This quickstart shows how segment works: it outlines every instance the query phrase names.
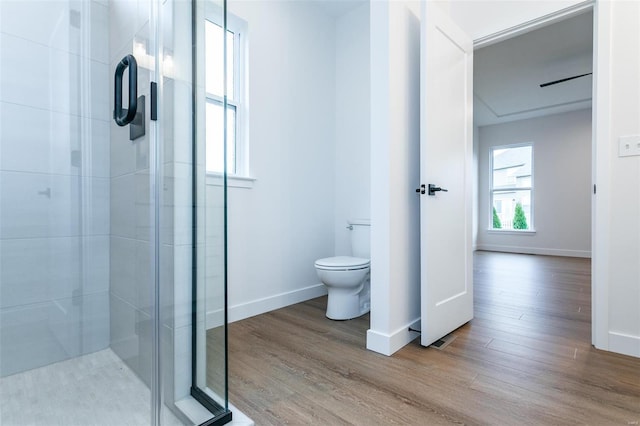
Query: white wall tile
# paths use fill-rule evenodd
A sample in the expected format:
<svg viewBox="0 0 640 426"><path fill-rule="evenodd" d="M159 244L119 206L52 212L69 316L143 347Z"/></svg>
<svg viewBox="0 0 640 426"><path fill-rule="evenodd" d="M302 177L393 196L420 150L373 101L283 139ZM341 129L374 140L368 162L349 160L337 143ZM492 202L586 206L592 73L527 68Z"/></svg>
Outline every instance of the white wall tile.
<svg viewBox="0 0 640 426"><path fill-rule="evenodd" d="M136 371L138 367L140 348L139 337L136 331L136 310L131 306L115 295L111 294L110 301L110 347L129 367Z"/></svg>
<svg viewBox="0 0 640 426"><path fill-rule="evenodd" d="M80 178L75 176L53 175L30 173L0 172L0 198L3 207L0 213L0 238L54 237L88 235L103 235L109 233L109 180L102 178Z"/></svg>
<svg viewBox="0 0 640 426"><path fill-rule="evenodd" d="M109 246L109 235L100 235L98 236L86 236L81 238L80 242L82 245L80 249L83 267L82 294L89 294L103 292L109 290L110 259Z"/></svg>
<svg viewBox="0 0 640 426"><path fill-rule="evenodd" d="M174 133L176 137L174 141L174 153L175 161L188 164L192 162L192 132L191 107L187 108L183 107L185 105L191 105L192 91L192 85L181 81L174 81L174 103L172 106L172 112Z"/></svg>
<svg viewBox="0 0 640 426"><path fill-rule="evenodd" d="M151 309L152 288L151 273L151 248L149 242L114 236L111 236L110 253L110 289L112 293L131 305L140 310L150 313Z"/></svg>
<svg viewBox="0 0 640 426"><path fill-rule="evenodd" d="M110 123L99 120L89 120L85 122L90 128L91 139L87 140L81 138L80 150L81 154L87 151L91 153L86 155L89 159L86 166L84 160L81 165L83 165L81 174L85 176L106 177L110 177Z"/></svg>
<svg viewBox="0 0 640 426"><path fill-rule="evenodd" d="M48 305L47 316L49 327L59 344L63 346L68 357L74 357L107 348L109 344L109 295L108 291L83 296L54 300Z"/></svg>
<svg viewBox="0 0 640 426"><path fill-rule="evenodd" d="M111 25L110 32L110 59L115 59L116 54L122 50L128 44L130 44L135 34L137 17L137 0L112 0L110 3L110 17L109 21Z"/></svg>
<svg viewBox="0 0 640 426"><path fill-rule="evenodd" d="M91 2L89 11L91 23L90 40L90 57L95 60L105 63L109 63L109 10L108 3L104 4L100 4L96 2Z"/></svg>
<svg viewBox="0 0 640 426"><path fill-rule="evenodd" d="M139 161L136 156L140 150L139 145L143 144L148 145L148 141L147 136L135 141L129 141L129 131L128 127L120 127L113 121L110 122L110 169L111 177L118 177L127 174L132 173L136 171L136 165Z"/></svg>
<svg viewBox="0 0 640 426"><path fill-rule="evenodd" d="M31 239L25 240L17 239L15 240L4 240L0 246L0 262L2 267L0 271L1 282L0 291L0 307L4 308L48 301L51 272L51 245L56 243L50 239ZM61 268L70 266L66 265Z"/></svg>
<svg viewBox="0 0 640 426"><path fill-rule="evenodd" d="M191 324L192 302L192 288L191 284L192 276L192 250L191 246L176 246L174 249L174 259L173 257L174 267L174 325L175 328L184 327Z"/></svg>
<svg viewBox="0 0 640 426"><path fill-rule="evenodd" d="M115 295L134 306L137 304L137 292L134 286L136 274L136 240L111 235L110 240L110 291Z"/></svg>
<svg viewBox="0 0 640 426"><path fill-rule="evenodd" d="M111 215L111 234L117 236L148 241L150 233L150 200L149 177L148 172L142 171L136 173L118 177L111 180L111 203L110 207Z"/></svg>
<svg viewBox="0 0 640 426"><path fill-rule="evenodd" d="M57 340L48 325L47 311L50 306L50 302L7 309L0 309L0 322L2 326L0 330L0 358L2 362L0 366L0 377L2 377L62 360L67 358L67 354Z"/></svg>
<svg viewBox="0 0 640 426"><path fill-rule="evenodd" d="M0 78L1 100L7 102L60 112L73 114L105 120L110 120L108 91L109 69L106 64L81 58L76 55L54 50L30 41L5 34L0 34L1 51L0 56L2 63L16 65L4 67ZM82 87L83 75L89 75L90 81L86 81L86 87ZM86 94L90 96L80 96Z"/></svg>
<svg viewBox="0 0 640 426"><path fill-rule="evenodd" d="M160 220L161 236L161 244L166 245L174 245L174 225L175 221L174 192L173 163L166 163L163 167L164 171L163 178L163 186L161 194L162 198L160 201L161 205L161 216Z"/></svg>
<svg viewBox="0 0 640 426"><path fill-rule="evenodd" d="M1 131L3 136L0 142L2 170L62 174L78 174L79 167L72 167L71 162L72 150L78 149L80 134L81 118L60 113L56 113L41 109L2 102L0 106L0 118L3 124Z"/></svg>
<svg viewBox="0 0 640 426"><path fill-rule="evenodd" d="M82 177L81 180L83 187L83 200L89 199L84 203L83 210L85 229L83 235L105 235L109 233L110 221L109 215L110 211L108 204L110 200L110 179Z"/></svg>
<svg viewBox="0 0 640 426"><path fill-rule="evenodd" d="M161 245L160 252L160 283L161 313L162 325L166 328L173 329L175 324L174 302L175 298L174 291L174 262L174 247L171 245Z"/></svg>
<svg viewBox="0 0 640 426"><path fill-rule="evenodd" d="M135 211L135 195L131 190L135 185L135 175L129 174L111 179L110 206L110 230L112 235L133 239L135 236L135 221L134 217Z"/></svg>
<svg viewBox="0 0 640 426"><path fill-rule="evenodd" d="M0 25L2 32L16 36L50 47L78 55L86 55L92 59L108 63L108 6L94 2L40 0L42 1L4 0L0 5L2 12L0 16ZM81 51L81 40L87 32L90 32L90 44L87 52Z"/></svg>
<svg viewBox="0 0 640 426"><path fill-rule="evenodd" d="M192 172L190 164L174 163L174 191L173 195L174 205L174 241L176 245L191 244L192 238L192 194L191 187Z"/></svg>
<svg viewBox="0 0 640 426"><path fill-rule="evenodd" d="M3 32L45 45L51 45L52 39L56 39L59 47L64 47L63 41L59 35L57 38L55 34L64 31L69 32L69 26L70 8L68 2L56 1L38 1L6 0L1 3L2 14L0 16L0 24Z"/></svg>
<svg viewBox="0 0 640 426"><path fill-rule="evenodd" d="M0 169L7 171L18 171L42 173L109 177L109 125L104 121L91 119L24 106L1 102L0 107L0 119L2 123L0 145ZM78 160L71 160L76 155Z"/></svg>
<svg viewBox="0 0 640 426"><path fill-rule="evenodd" d="M42 302L107 291L109 287L108 277L109 271L108 267L109 257L107 236L96 237L46 238L14 239L3 240L0 249L1 257L0 261L1 269L0 274L2 285L0 289L0 302L2 307L8 307Z"/></svg>
<svg viewBox="0 0 640 426"><path fill-rule="evenodd" d="M108 291L109 287L109 255L108 236L100 236L38 239L22 240L23 241L42 241L48 250L42 252L41 257L35 258L32 268L38 268L38 263L47 267L47 275L42 281L46 283L47 287L46 295L49 300L68 298ZM7 240L5 244L13 240Z"/></svg>
<svg viewBox="0 0 640 426"><path fill-rule="evenodd" d="M191 355L191 342L192 334L191 325L175 329L174 334L174 343L175 347L174 358L174 376L175 380L174 385L175 399L179 400L189 394L191 383L192 370Z"/></svg>
<svg viewBox="0 0 640 426"><path fill-rule="evenodd" d="M14 66L4 66L0 78L0 100L25 105L31 105L46 109L47 105L43 98L48 94L49 70L44 59L49 57L49 51L45 46L15 37L0 33L0 43L3 49L0 53L0 61L4 64L14 64Z"/></svg>
<svg viewBox="0 0 640 426"><path fill-rule="evenodd" d="M82 323L81 336L81 353L84 354L94 352L108 347L110 338L109 321L109 291L81 297L82 308L81 323Z"/></svg>
<svg viewBox="0 0 640 426"><path fill-rule="evenodd" d="M110 100L112 99L112 93L109 89L109 83L113 78L113 74L114 70L110 70L109 65L94 61L83 60L82 66L86 68L90 76L90 93L83 92L83 99L90 98L90 105L80 105L80 109L76 110L76 114L83 116L88 116L94 119L109 121L112 119L112 112ZM90 108L89 113L85 109Z"/></svg>
<svg viewBox="0 0 640 426"><path fill-rule="evenodd" d="M135 371L147 385L150 381L150 371L152 362L151 355L151 336L150 317L145 313L136 309L132 306L116 296L112 294L110 298L110 325L111 335L110 348L131 368Z"/></svg>
<svg viewBox="0 0 640 426"><path fill-rule="evenodd" d="M161 135L163 143L163 160L165 164L173 164L175 153L175 147L177 144L175 129L175 109L174 105L175 93L175 82L173 78L163 77L163 84L161 96L162 101L159 104L161 121L159 124L161 128ZM184 142L184 145L190 145L191 138L187 136L187 141ZM184 110L189 110L189 108L181 108ZM190 110L185 112L189 114ZM186 157L191 154L185 154Z"/></svg>

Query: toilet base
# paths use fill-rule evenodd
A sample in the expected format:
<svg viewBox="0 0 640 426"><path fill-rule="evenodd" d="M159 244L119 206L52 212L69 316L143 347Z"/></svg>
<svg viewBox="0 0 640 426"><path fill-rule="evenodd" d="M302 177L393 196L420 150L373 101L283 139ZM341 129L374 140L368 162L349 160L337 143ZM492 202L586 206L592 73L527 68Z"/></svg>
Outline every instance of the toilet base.
<svg viewBox="0 0 640 426"><path fill-rule="evenodd" d="M326 317L332 320L348 320L362 316L370 311L370 293L367 288L361 288L360 291L356 292L339 288L329 288L328 295Z"/></svg>

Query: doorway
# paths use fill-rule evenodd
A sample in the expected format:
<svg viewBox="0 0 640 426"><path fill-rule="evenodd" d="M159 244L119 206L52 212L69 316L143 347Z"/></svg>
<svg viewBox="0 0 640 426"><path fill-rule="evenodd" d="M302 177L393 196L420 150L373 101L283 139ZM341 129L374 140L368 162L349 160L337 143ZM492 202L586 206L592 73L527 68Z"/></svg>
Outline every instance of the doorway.
<svg viewBox="0 0 640 426"><path fill-rule="evenodd" d="M485 40L476 47L474 61L474 164L478 178L475 185L474 244L477 250L532 255L563 256L583 263L592 255L592 199L593 189L592 156L594 139L591 107L593 94L593 8L589 6L569 15L561 14L542 27L493 42ZM576 311L590 319L591 303L579 302ZM517 256L493 256L493 262L501 260L518 264ZM554 274L564 273L558 268Z"/></svg>

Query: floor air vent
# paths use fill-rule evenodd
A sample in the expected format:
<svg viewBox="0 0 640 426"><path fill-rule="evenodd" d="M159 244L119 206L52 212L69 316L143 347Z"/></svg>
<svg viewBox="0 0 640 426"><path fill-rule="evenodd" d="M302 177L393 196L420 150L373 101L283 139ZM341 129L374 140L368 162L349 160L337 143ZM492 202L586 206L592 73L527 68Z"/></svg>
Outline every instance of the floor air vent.
<svg viewBox="0 0 640 426"><path fill-rule="evenodd" d="M429 346L431 347L440 350L442 350L446 348L449 344L455 340L456 336L452 334L450 334L436 341Z"/></svg>

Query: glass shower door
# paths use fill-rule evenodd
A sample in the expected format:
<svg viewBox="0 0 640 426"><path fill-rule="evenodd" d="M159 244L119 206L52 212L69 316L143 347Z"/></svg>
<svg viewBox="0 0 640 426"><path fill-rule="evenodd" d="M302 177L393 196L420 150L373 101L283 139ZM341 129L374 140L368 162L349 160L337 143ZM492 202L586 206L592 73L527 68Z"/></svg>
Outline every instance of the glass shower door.
<svg viewBox="0 0 640 426"><path fill-rule="evenodd" d="M1 51L0 116L0 422L5 425L151 424L155 415L153 395L155 355L154 345L155 285L153 167L154 126L149 124L141 101L136 115L126 106L134 120L147 124L145 133L131 140L128 128L114 123L114 68L128 54L137 54L137 67L130 61L123 71L124 99L127 103L129 79L137 68L137 93L149 99L149 82L156 71L153 56L153 9L150 3L125 1L3 0L0 4L0 47Z"/></svg>
<svg viewBox="0 0 640 426"><path fill-rule="evenodd" d="M212 5L224 22L224 2L181 0L0 0L0 425L142 425L223 424L231 419L226 400L226 351L224 333L226 329L225 220L225 182L215 187L215 198L205 199L207 176L204 164L205 119L197 101L203 64L194 53L193 44L204 43L194 20ZM207 341L207 297L216 297L216 341ZM215 236L217 259L210 267L205 254L206 231ZM224 127L207 129L224 139ZM207 212L216 211L215 222L207 221ZM216 275L215 284L207 284L208 273ZM210 373L216 377L215 385L205 377Z"/></svg>

